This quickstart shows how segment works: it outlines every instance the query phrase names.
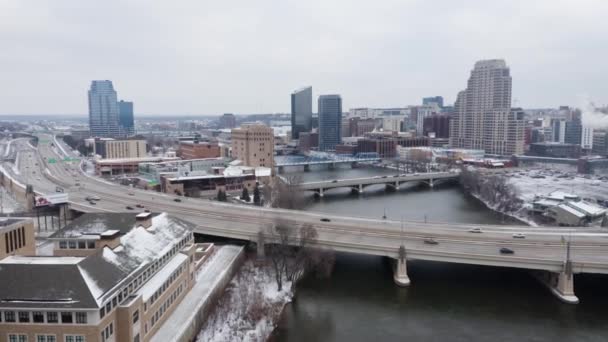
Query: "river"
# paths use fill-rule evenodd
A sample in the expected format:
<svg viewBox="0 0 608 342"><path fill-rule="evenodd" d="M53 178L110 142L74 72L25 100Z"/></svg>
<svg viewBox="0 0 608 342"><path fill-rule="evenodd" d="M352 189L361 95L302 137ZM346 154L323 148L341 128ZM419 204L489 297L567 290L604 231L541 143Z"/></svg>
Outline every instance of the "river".
<svg viewBox="0 0 608 342"><path fill-rule="evenodd" d="M604 319L608 298L603 292L608 285L608 277L593 275L576 275L574 288L581 301L579 305L562 304L524 270L416 261L408 262L408 272L413 284L407 288L399 288L393 283L390 263L386 258L339 253L332 276L328 279L306 278L298 285L294 302L286 307L272 340L278 342L331 341L561 341L608 341L608 327ZM380 218L385 212L389 219L421 220L433 221L499 224L510 220L488 209L476 200L463 194L458 186L446 185L431 190L425 187L409 187L393 193L386 193L382 187L369 188L363 195L351 195L347 189L332 190L321 199L314 199L310 195L307 209L344 215ZM393 174L391 170L339 169L341 170L301 173L302 180L347 178L376 174Z"/></svg>

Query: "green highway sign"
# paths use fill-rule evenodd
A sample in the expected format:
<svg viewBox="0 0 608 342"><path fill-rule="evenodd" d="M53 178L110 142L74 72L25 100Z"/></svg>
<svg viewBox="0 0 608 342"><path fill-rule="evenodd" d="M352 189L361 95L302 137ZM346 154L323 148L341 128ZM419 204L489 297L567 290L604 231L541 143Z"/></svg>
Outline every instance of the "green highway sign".
<svg viewBox="0 0 608 342"><path fill-rule="evenodd" d="M49 158L48 161L49 164L53 164L57 162L57 160L53 158Z"/></svg>

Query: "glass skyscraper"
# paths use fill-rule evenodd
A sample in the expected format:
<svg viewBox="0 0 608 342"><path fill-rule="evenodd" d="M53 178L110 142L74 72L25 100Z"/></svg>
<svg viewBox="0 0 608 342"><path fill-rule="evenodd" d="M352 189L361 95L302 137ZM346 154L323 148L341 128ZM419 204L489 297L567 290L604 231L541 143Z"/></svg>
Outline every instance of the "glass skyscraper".
<svg viewBox="0 0 608 342"><path fill-rule="evenodd" d="M89 115L89 120L90 132L92 137L116 137L120 135L119 122L119 109L117 99L117 94L113 87L112 82L108 80L102 80L100 81L92 81L91 87L88 93Z"/></svg>
<svg viewBox="0 0 608 342"><path fill-rule="evenodd" d="M319 132L319 151L331 151L335 150L336 145L340 144L341 140L342 99L340 95L321 95L318 100Z"/></svg>
<svg viewBox="0 0 608 342"><path fill-rule="evenodd" d="M134 123L133 106L133 102L128 102L122 100L118 102L119 110L119 124L121 132L121 135L126 136L130 136L134 135Z"/></svg>
<svg viewBox="0 0 608 342"><path fill-rule="evenodd" d="M312 87L307 87L294 91L291 95L291 131L292 139L299 139L299 134L302 132L310 132L312 129Z"/></svg>

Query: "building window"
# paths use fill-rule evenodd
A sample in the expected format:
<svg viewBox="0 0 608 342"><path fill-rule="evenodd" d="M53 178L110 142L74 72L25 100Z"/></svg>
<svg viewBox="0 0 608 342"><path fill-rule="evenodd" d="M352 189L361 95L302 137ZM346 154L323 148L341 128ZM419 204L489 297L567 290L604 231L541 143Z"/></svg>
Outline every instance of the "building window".
<svg viewBox="0 0 608 342"><path fill-rule="evenodd" d="M133 313L132 320L133 324L137 322L138 322L139 318L139 311L137 310Z"/></svg>
<svg viewBox="0 0 608 342"><path fill-rule="evenodd" d="M81 249L86 249L86 242L84 241L78 241L78 248Z"/></svg>
<svg viewBox="0 0 608 342"><path fill-rule="evenodd" d="M133 342L140 342L140 335L139 334L135 335L135 336L133 340Z"/></svg>
<svg viewBox="0 0 608 342"><path fill-rule="evenodd" d="M18 314L20 324L21 323L26 323L30 322L30 317L29 312L24 312L20 311Z"/></svg>
<svg viewBox="0 0 608 342"><path fill-rule="evenodd" d="M8 334L8 341L11 342L27 342L27 335L23 334Z"/></svg>
<svg viewBox="0 0 608 342"><path fill-rule="evenodd" d="M109 313L110 313L112 306L111 308L111 304L109 301L106 305L106 312Z"/></svg>
<svg viewBox="0 0 608 342"><path fill-rule="evenodd" d="M72 240L71 240L67 243L69 244L69 248L72 249L76 249L77 246L76 241Z"/></svg>
<svg viewBox="0 0 608 342"><path fill-rule="evenodd" d="M60 241L59 242L59 248L62 249L67 249L67 241L63 240L62 240Z"/></svg>
<svg viewBox="0 0 608 342"><path fill-rule="evenodd" d="M95 241L87 241L87 248L90 249L95 249Z"/></svg>
<svg viewBox="0 0 608 342"><path fill-rule="evenodd" d="M36 335L36 342L56 342L56 336L54 335Z"/></svg>
<svg viewBox="0 0 608 342"><path fill-rule="evenodd" d="M58 316L57 312L47 312L47 323L58 323Z"/></svg>
<svg viewBox="0 0 608 342"><path fill-rule="evenodd" d="M86 340L84 336L82 335L65 335L65 337L64 341L67 342L85 342Z"/></svg>
<svg viewBox="0 0 608 342"><path fill-rule="evenodd" d="M4 316L5 318L5 322L15 322L15 312L11 311L5 311Z"/></svg>
<svg viewBox="0 0 608 342"><path fill-rule="evenodd" d="M103 306L99 311L99 313L100 319L104 317L105 315L105 309Z"/></svg>
<svg viewBox="0 0 608 342"><path fill-rule="evenodd" d="M72 312L61 312L61 319L62 323L73 323L73 321Z"/></svg>
<svg viewBox="0 0 608 342"><path fill-rule="evenodd" d="M38 311L34 311L33 314L33 322L36 323L44 323L44 316L42 312Z"/></svg>
<svg viewBox="0 0 608 342"><path fill-rule="evenodd" d="M81 324L86 324L87 322L87 313L85 312L76 312L76 323Z"/></svg>

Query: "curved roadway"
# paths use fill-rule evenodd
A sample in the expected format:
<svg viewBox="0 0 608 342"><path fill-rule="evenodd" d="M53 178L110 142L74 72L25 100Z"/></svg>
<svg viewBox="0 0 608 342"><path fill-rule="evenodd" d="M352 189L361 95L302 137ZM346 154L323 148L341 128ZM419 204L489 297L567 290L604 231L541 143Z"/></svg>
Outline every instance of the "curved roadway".
<svg viewBox="0 0 608 342"><path fill-rule="evenodd" d="M35 150L24 140L14 140L13 145L19 146L19 167L21 174L12 176L24 182L26 176L37 192L54 193L58 184L69 194L71 207L86 212L127 212L126 206L134 207L139 204L152 211L165 211L198 224L197 232L207 234L255 241L260 230L271 231L267 228L280 219L289 220L298 225L309 224L315 227L319 235L318 244L341 251L396 257L401 244L405 245L408 259L417 259L546 270L557 272L562 270L566 255L564 240L571 240L571 257L575 272L608 273L608 232L599 228L582 228L570 229L557 227L539 228L523 226L471 225L466 224L407 222L401 223L396 221L336 216L310 212L283 210L228 204L206 200L180 197L182 202L175 202L175 196L129 188L84 175L78 164L58 161L67 156L78 157L69 148L49 135L39 135L39 145ZM102 199L92 206L84 198L90 195L95 195ZM514 250L513 255L502 255L499 251L503 246ZM423 241L431 237L439 243L431 246ZM525 239L513 239L514 233L525 233ZM471 233L467 231L473 228L480 228L483 233ZM48 163L49 158L57 159L56 163ZM10 172L10 168L5 165L5 169ZM321 221L322 217L330 222Z"/></svg>

